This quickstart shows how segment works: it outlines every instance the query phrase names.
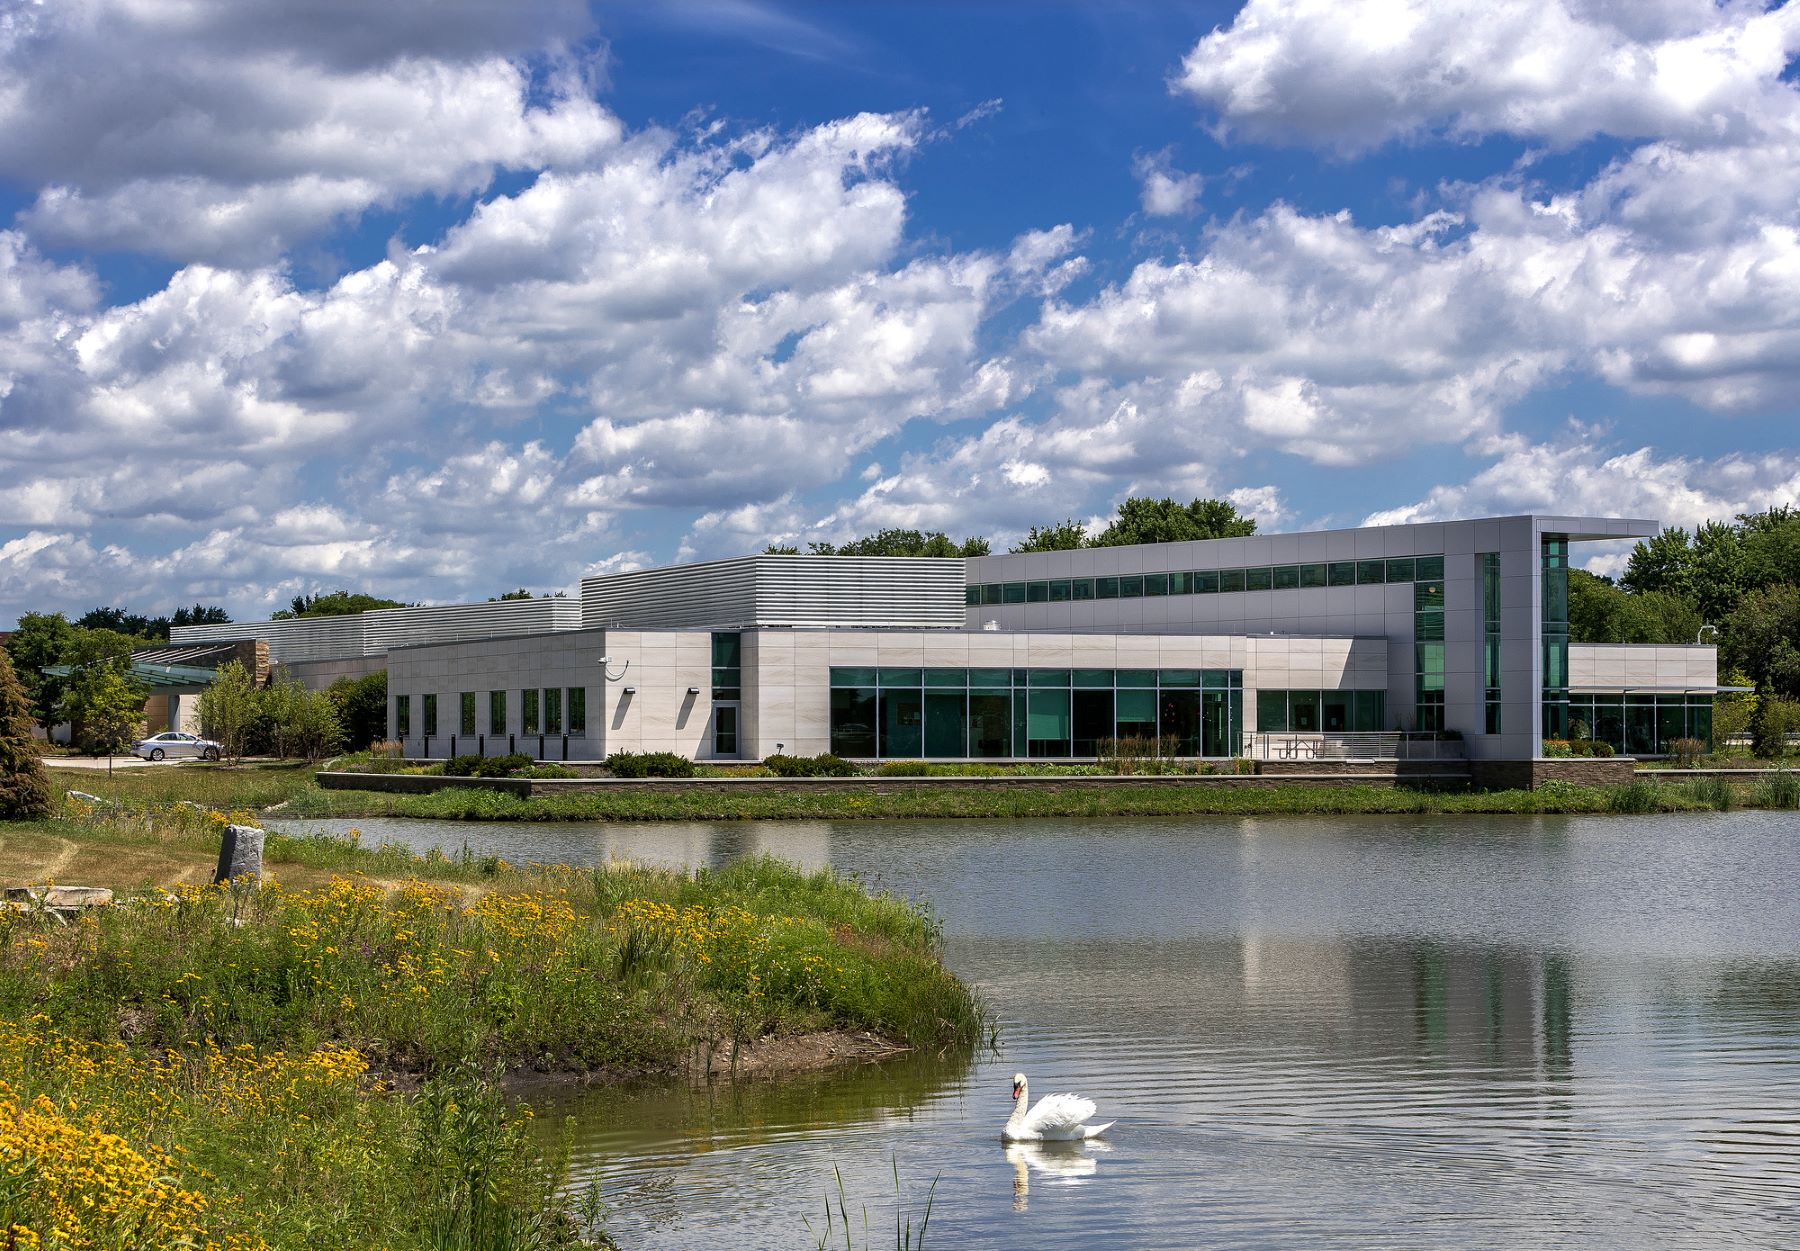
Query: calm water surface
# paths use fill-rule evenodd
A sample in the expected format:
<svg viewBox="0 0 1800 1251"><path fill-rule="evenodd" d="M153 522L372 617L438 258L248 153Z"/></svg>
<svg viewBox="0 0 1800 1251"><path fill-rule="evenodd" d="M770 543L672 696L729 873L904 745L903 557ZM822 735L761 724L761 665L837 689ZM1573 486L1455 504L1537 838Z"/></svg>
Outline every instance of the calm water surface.
<svg viewBox="0 0 1800 1251"><path fill-rule="evenodd" d="M917 1219L935 1177L929 1244L936 1247L1279 1248L1800 1248L1800 827L1790 813L1647 818L1199 820L555 826L376 821L292 823L509 857L591 864L611 856L695 867L762 850L808 866L831 865L930 903L943 920L948 963L987 997L1001 1027L1001 1049L963 1061L919 1060L778 1084L589 1091L552 1110L576 1117L576 1171L602 1185L624 1248L810 1248L837 1167L860 1246L892 1245L896 1209ZM1073 1088L1120 1122L1107 1143L1054 1152L998 1143L1014 1069L1029 1073L1035 1095Z"/></svg>

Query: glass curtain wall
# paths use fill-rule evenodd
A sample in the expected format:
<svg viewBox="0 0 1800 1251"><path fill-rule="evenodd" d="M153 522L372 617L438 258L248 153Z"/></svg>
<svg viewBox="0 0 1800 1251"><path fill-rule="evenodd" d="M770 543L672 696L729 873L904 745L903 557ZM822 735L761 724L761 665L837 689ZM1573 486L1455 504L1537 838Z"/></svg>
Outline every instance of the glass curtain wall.
<svg viewBox="0 0 1800 1251"><path fill-rule="evenodd" d="M1257 692L1256 729L1263 732L1376 732L1385 729L1385 692L1378 690L1357 691L1261 689Z"/></svg>
<svg viewBox="0 0 1800 1251"><path fill-rule="evenodd" d="M831 751L853 758L1059 758L1096 756L1106 739L1173 737L1177 755L1224 757L1235 754L1243 727L1242 670L981 669L837 667L830 672Z"/></svg>
<svg viewBox="0 0 1800 1251"><path fill-rule="evenodd" d="M1417 687L1415 728L1422 731L1439 731L1444 728L1445 696L1445 587L1442 575L1442 560L1437 561L1437 577L1414 582L1414 614Z"/></svg>
<svg viewBox="0 0 1800 1251"><path fill-rule="evenodd" d="M1485 716L1484 730L1488 735L1501 733L1501 582L1499 553L1484 553L1479 556L1483 604L1483 659Z"/></svg>
<svg viewBox="0 0 1800 1251"><path fill-rule="evenodd" d="M1543 739L1567 738L1570 717L1568 653L1569 641L1568 586L1568 542L1566 536L1546 535L1541 540L1542 732Z"/></svg>
<svg viewBox="0 0 1800 1251"><path fill-rule="evenodd" d="M1672 741L1683 737L1697 739L1710 749L1713 745L1713 697L1707 694L1687 693L1581 692L1568 696L1567 713L1569 722L1582 721L1596 741L1609 743L1620 753L1641 756L1668 754Z"/></svg>
<svg viewBox="0 0 1800 1251"><path fill-rule="evenodd" d="M1257 591L1380 584L1443 578L1443 556L1429 556L1207 570L968 585L965 589L966 606L1069 602L1179 595L1230 594Z"/></svg>

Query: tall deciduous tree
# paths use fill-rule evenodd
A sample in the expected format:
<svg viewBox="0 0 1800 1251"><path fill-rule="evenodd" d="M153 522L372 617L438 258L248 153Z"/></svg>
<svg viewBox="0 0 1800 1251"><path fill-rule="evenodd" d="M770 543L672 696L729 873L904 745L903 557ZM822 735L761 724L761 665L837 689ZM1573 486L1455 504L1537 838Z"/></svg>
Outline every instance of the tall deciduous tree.
<svg viewBox="0 0 1800 1251"><path fill-rule="evenodd" d="M7 641L5 649L11 660L17 679L24 689L33 716L46 731L56 722L56 710L65 686L65 680L42 672L45 667L67 663L67 655L74 636L74 629L61 613L25 613L19 618L18 627Z"/></svg>
<svg viewBox="0 0 1800 1251"><path fill-rule="evenodd" d="M270 614L276 620L304 617L351 615L365 611L407 606L400 602L363 593L351 593L347 589L312 596L302 595L293 597L289 609Z"/></svg>
<svg viewBox="0 0 1800 1251"><path fill-rule="evenodd" d="M1031 527L1027 535L1022 541L1011 548L1012 553L1042 552L1080 549L1088 543L1085 524L1073 517L1051 525Z"/></svg>
<svg viewBox="0 0 1800 1251"><path fill-rule="evenodd" d="M1771 693L1789 699L1800 699L1800 587L1784 585L1749 592L1726 618L1722 627L1722 659L1730 666L1744 671L1756 685L1759 696Z"/></svg>
<svg viewBox="0 0 1800 1251"><path fill-rule="evenodd" d="M26 819L46 816L51 809L52 792L33 739L32 728L35 717L28 695L16 676L12 663L4 653L0 653L0 819Z"/></svg>
<svg viewBox="0 0 1800 1251"><path fill-rule="evenodd" d="M924 532L914 529L884 529L875 534L852 540L841 545L819 542L810 544L811 554L823 555L898 557L973 557L989 554L989 544L985 538L973 537L964 540L959 544L940 531Z"/></svg>
<svg viewBox="0 0 1800 1251"><path fill-rule="evenodd" d="M343 678L333 683L328 692L337 704L338 719L344 733L345 745L351 751L365 750L375 742L386 737L387 691L387 675L384 670L358 678Z"/></svg>
<svg viewBox="0 0 1800 1251"><path fill-rule="evenodd" d="M1173 542L1249 536L1255 533L1256 520L1240 515L1230 502L1211 499L1196 499L1185 506L1170 498L1150 499L1132 497L1119 504L1117 517L1087 544L1094 547Z"/></svg>
<svg viewBox="0 0 1800 1251"><path fill-rule="evenodd" d="M93 755L115 755L125 750L142 734L146 688L131 677L127 666L103 660L89 665L73 674L61 700L60 710L62 717L71 723L75 746Z"/></svg>
<svg viewBox="0 0 1800 1251"><path fill-rule="evenodd" d="M197 701L200 718L205 733L220 743L223 755L234 761L242 758L247 737L258 715L258 695L253 678L241 663L232 661L220 667L213 683L202 692Z"/></svg>
<svg viewBox="0 0 1800 1251"><path fill-rule="evenodd" d="M1672 644L1694 643L1705 621L1694 602L1664 591L1649 591L1634 595L1625 592L1607 580L1582 570L1569 570L1569 613L1571 641L1585 643Z"/></svg>

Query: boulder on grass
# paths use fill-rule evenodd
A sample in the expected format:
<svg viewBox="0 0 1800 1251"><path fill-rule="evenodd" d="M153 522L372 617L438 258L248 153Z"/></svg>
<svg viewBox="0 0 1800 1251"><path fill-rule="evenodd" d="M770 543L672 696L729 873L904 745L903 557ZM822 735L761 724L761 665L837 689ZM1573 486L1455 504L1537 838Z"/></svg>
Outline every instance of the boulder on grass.
<svg viewBox="0 0 1800 1251"><path fill-rule="evenodd" d="M252 885L259 884L266 832L257 827L232 824L226 826L223 833L220 854L213 880L215 884L228 883L247 878Z"/></svg>

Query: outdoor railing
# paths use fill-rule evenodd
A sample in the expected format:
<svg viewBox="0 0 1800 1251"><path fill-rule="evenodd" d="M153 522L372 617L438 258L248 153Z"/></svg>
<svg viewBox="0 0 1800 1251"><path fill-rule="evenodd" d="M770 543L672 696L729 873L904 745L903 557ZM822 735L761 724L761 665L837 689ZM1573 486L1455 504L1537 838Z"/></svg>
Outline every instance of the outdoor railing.
<svg viewBox="0 0 1800 1251"><path fill-rule="evenodd" d="M1243 756L1256 760L1279 761L1317 761L1462 760L1466 757L1461 739L1444 739L1434 735L1402 732L1245 732Z"/></svg>

